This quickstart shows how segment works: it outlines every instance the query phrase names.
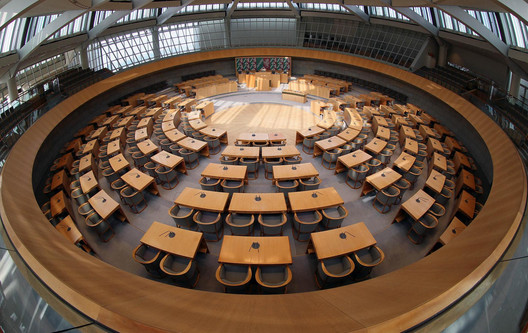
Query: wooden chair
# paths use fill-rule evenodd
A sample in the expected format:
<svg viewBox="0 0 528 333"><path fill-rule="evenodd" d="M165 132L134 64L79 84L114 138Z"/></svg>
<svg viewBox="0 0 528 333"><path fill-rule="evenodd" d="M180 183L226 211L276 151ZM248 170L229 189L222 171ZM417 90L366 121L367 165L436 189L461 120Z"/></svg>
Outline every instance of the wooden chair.
<svg viewBox="0 0 528 333"><path fill-rule="evenodd" d="M292 281L292 273L290 267L287 265L273 265L269 266L258 266L255 275L255 279L259 286L261 291L265 293L271 293L275 294L280 293L286 293L288 284Z"/></svg>
<svg viewBox="0 0 528 333"><path fill-rule="evenodd" d="M100 239L104 242L108 242L115 234L109 222L104 220L100 215L94 212L85 217L85 221L86 225L97 233ZM108 235L109 230L110 234Z"/></svg>
<svg viewBox="0 0 528 333"><path fill-rule="evenodd" d="M367 248L357 251L353 252L352 259L355 264L355 268L353 276L356 281L365 279L369 276L371 272L374 267L380 265L384 260L385 256L382 250L378 246L374 245Z"/></svg>
<svg viewBox="0 0 528 333"><path fill-rule="evenodd" d="M319 288L323 288L330 284L336 284L344 281L351 275L355 268L355 265L352 259L347 256L339 256L341 257L327 258L329 259L320 260L317 266L316 277L316 282Z"/></svg>
<svg viewBox="0 0 528 333"><path fill-rule="evenodd" d="M200 274L195 261L192 259L180 256L175 255L168 253L161 259L160 266L162 272L166 275L174 282L185 285L191 288L194 288L198 282Z"/></svg>
<svg viewBox="0 0 528 333"><path fill-rule="evenodd" d="M211 234L215 236L215 240L208 240L214 242L219 241L223 236L223 225L220 212L216 213L204 211L197 211L193 217L193 221L197 224L199 229L205 234Z"/></svg>
<svg viewBox="0 0 528 333"><path fill-rule="evenodd" d="M221 155L219 159L221 164L230 165L234 165L238 164L238 158L236 157L222 156Z"/></svg>
<svg viewBox="0 0 528 333"><path fill-rule="evenodd" d="M173 169L175 168L170 168L163 166L158 166L155 170L157 177L159 180L163 188L169 190L175 188L179 183L178 177L177 176L177 172Z"/></svg>
<svg viewBox="0 0 528 333"><path fill-rule="evenodd" d="M305 191L318 189L321 183L321 179L319 177L315 176L315 177L304 179L300 179L299 182L299 190L301 191Z"/></svg>
<svg viewBox="0 0 528 333"><path fill-rule="evenodd" d="M275 184L277 188L277 192L284 193L287 197L287 193L297 191L298 185L299 187L299 182L296 180L284 180L282 181L277 181Z"/></svg>
<svg viewBox="0 0 528 333"><path fill-rule="evenodd" d="M259 167L259 158L240 158L239 162L240 162L241 165L245 165L247 167L248 179L258 179ZM250 174L254 176L254 178L249 178Z"/></svg>
<svg viewBox="0 0 528 333"><path fill-rule="evenodd" d="M285 213L278 213L276 214L259 214L258 219L260 227L260 232L261 236L283 236L283 229L285 225L288 220Z"/></svg>
<svg viewBox="0 0 528 333"><path fill-rule="evenodd" d="M377 192L376 196L373 201L373 206L379 213L384 214L388 213L393 205L395 204L400 194L399 189L395 186L390 186Z"/></svg>
<svg viewBox="0 0 528 333"><path fill-rule="evenodd" d="M216 271L216 280L224 286L224 292L231 291L239 292L245 290L250 282L252 277L252 273L251 266L247 265L243 265L227 264L221 263Z"/></svg>
<svg viewBox="0 0 528 333"><path fill-rule="evenodd" d="M337 148L339 149L336 149L324 151L322 158L322 166L327 169L335 169L338 157L341 155L341 149ZM327 162L328 166L325 165L325 162Z"/></svg>
<svg viewBox="0 0 528 333"><path fill-rule="evenodd" d="M221 185L223 192L230 193L240 193L244 192L244 188L245 182L244 180L232 180L224 179L221 181Z"/></svg>
<svg viewBox="0 0 528 333"><path fill-rule="evenodd" d="M164 277L164 273L160 267L160 263L162 258L162 254L161 250L156 249L145 244L139 244L134 250L132 255L134 260L139 263L143 265L148 273L154 276L159 278Z"/></svg>
<svg viewBox="0 0 528 333"><path fill-rule="evenodd" d="M234 235L248 236L253 234L253 229L255 218L254 214L249 214L229 213L225 219L226 224L230 227L231 233Z"/></svg>
<svg viewBox="0 0 528 333"><path fill-rule="evenodd" d="M283 159L281 158L264 158L265 172L265 178L271 180L273 177L273 166L276 165L280 165L283 163Z"/></svg>
<svg viewBox="0 0 528 333"><path fill-rule="evenodd" d="M435 228L438 224L438 219L430 213L426 213L426 214L416 221L412 221L412 225L407 234L408 239L415 244L420 244L423 240L424 236L427 231Z"/></svg>
<svg viewBox="0 0 528 333"><path fill-rule="evenodd" d="M322 214L323 216L321 225L328 229L340 228L343 221L348 215L348 210L342 205L335 207L327 208L322 210Z"/></svg>
<svg viewBox="0 0 528 333"><path fill-rule="evenodd" d="M197 227L193 220L193 216L195 212L193 208L177 205L179 204L174 204L168 211L169 215L174 221L177 227L182 227L190 229L196 229Z"/></svg>
<svg viewBox="0 0 528 333"><path fill-rule="evenodd" d="M316 231L319 224L322 220L322 216L319 211L315 210L316 211L300 212L294 212L293 228L292 231L294 238L299 241L304 242L308 241L312 232ZM308 235L308 238L304 239L301 239L301 235Z"/></svg>
<svg viewBox="0 0 528 333"><path fill-rule="evenodd" d="M200 177L199 183L201 187L201 189L205 190L221 192L222 188L221 185L221 181L220 179L204 177Z"/></svg>
<svg viewBox="0 0 528 333"><path fill-rule="evenodd" d="M357 189L361 187L368 174L369 170L369 167L365 165L359 165L359 166L352 168L348 170L347 175L345 181L348 186L354 189ZM353 183L349 183L349 179L353 181Z"/></svg>
<svg viewBox="0 0 528 333"><path fill-rule="evenodd" d="M120 193L126 203L132 211L133 213L138 214L140 213L148 206L143 194L137 191L130 186L126 186L126 187L122 189Z"/></svg>

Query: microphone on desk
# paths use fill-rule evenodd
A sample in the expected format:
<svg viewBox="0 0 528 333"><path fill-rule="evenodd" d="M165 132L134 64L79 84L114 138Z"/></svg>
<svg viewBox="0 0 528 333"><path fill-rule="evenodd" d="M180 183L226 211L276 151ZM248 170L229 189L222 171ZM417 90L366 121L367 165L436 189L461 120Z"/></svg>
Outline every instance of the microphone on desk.
<svg viewBox="0 0 528 333"><path fill-rule="evenodd" d="M347 238L347 234L353 237L355 237L354 235L347 231L345 232L341 232L339 235L339 236L341 239L345 239Z"/></svg>
<svg viewBox="0 0 528 333"><path fill-rule="evenodd" d="M252 250L252 249L256 249L259 253L260 243L258 242L253 242L250 247L248 251L248 252Z"/></svg>
<svg viewBox="0 0 528 333"><path fill-rule="evenodd" d="M255 201L261 201L261 196L260 195L256 195L255 197Z"/></svg>
<svg viewBox="0 0 528 333"><path fill-rule="evenodd" d="M319 193L320 194L322 194L318 191L314 191L311 196L314 198L317 198Z"/></svg>
<svg viewBox="0 0 528 333"><path fill-rule="evenodd" d="M423 200L423 201L427 201L428 199L425 197L419 197L415 200L418 204L419 203Z"/></svg>

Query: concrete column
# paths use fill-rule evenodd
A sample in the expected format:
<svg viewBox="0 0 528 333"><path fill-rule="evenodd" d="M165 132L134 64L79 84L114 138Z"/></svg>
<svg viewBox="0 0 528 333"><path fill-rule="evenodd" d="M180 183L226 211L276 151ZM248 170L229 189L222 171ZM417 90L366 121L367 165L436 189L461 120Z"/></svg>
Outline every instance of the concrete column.
<svg viewBox="0 0 528 333"><path fill-rule="evenodd" d="M155 27L151 29L152 33L152 45L154 57L156 59L160 59L161 55L160 53L159 40L159 35L158 31L156 27Z"/></svg>
<svg viewBox="0 0 528 333"><path fill-rule="evenodd" d="M16 80L16 77L10 77L7 81L8 93L9 97L9 101L12 102L18 99L18 92Z"/></svg>
<svg viewBox="0 0 528 333"><path fill-rule="evenodd" d="M517 74L515 72L511 72L511 76L509 90L510 95L511 95L517 98L519 93L521 77Z"/></svg>
<svg viewBox="0 0 528 333"><path fill-rule="evenodd" d="M449 45L445 42L441 42L443 43L439 43L438 54L437 60L438 58L437 65L440 66L446 66L447 64L448 51L448 47Z"/></svg>
<svg viewBox="0 0 528 333"><path fill-rule="evenodd" d="M89 63L87 51L87 48L83 46L79 47L80 61L82 68L83 69L88 69L89 67Z"/></svg>

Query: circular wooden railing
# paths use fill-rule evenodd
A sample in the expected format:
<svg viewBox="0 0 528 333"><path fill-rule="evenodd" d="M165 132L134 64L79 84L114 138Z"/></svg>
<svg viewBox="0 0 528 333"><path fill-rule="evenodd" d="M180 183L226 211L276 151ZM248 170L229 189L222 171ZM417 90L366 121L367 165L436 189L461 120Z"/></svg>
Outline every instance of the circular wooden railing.
<svg viewBox="0 0 528 333"><path fill-rule="evenodd" d="M473 105L447 89L403 70L370 60L332 52L281 48L253 48L249 49L232 49L185 55L148 64L123 72L93 85L72 96L51 110L26 132L12 149L2 172L0 211L8 236L27 265L57 296L94 321L118 331L262 331L347 332L368 328L375 330L401 331L419 324L443 311L475 287L497 263L513 239L521 221L526 201L526 177L521 160L513 144L495 123ZM326 61L356 67L396 79L425 92L452 108L471 125L481 138L492 159L492 186L484 208L465 231L446 246L417 262L377 278L354 284L322 291L281 295L233 295L185 289L145 279L121 270L80 251L53 229L39 209L33 190L32 177L41 145L63 119L89 101L122 84L179 66L193 63L233 58L239 56L286 56Z"/></svg>

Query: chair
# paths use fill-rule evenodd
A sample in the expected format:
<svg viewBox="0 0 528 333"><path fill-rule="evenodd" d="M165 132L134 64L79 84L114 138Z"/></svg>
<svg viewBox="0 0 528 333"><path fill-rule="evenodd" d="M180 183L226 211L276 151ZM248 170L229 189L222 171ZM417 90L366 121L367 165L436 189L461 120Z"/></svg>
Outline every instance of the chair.
<svg viewBox="0 0 528 333"><path fill-rule="evenodd" d="M135 152L132 154L132 158L134 162L134 165L139 169L144 169L144 165L149 161L148 157L141 152Z"/></svg>
<svg viewBox="0 0 528 333"><path fill-rule="evenodd" d="M111 166L108 160L105 161L101 160L100 159L98 166L100 170L104 170L110 168L111 168Z"/></svg>
<svg viewBox="0 0 528 333"><path fill-rule="evenodd" d="M382 164L386 166L389 163L394 151L387 149L383 149L379 155L376 157L379 159Z"/></svg>
<svg viewBox="0 0 528 333"><path fill-rule="evenodd" d="M300 179L299 182L299 188L297 188L301 191L305 191L318 189L321 183L321 179L317 176L314 177L305 179Z"/></svg>
<svg viewBox="0 0 528 333"><path fill-rule="evenodd" d="M72 179L78 180L79 179L81 175L80 175L78 167L73 167L70 171L70 172Z"/></svg>
<svg viewBox="0 0 528 333"><path fill-rule="evenodd" d="M70 192L74 190L75 189L80 187L80 181L78 180L73 180L70 184Z"/></svg>
<svg viewBox="0 0 528 333"><path fill-rule="evenodd" d="M396 204L400 203L402 199L404 194L411 186L410 182L403 178L400 178L398 181L393 184L393 185L399 189L400 193L395 203Z"/></svg>
<svg viewBox="0 0 528 333"><path fill-rule="evenodd" d="M354 252L352 258L355 264L355 268L353 276L355 280L362 280L368 278L371 272L374 267L380 264L384 261L385 256L382 250L378 246L374 245L367 248Z"/></svg>
<svg viewBox="0 0 528 333"><path fill-rule="evenodd" d="M224 286L224 292L231 291L239 292L244 291L251 280L252 274L251 266L247 265L243 265L227 264L221 263L216 271L216 280Z"/></svg>
<svg viewBox="0 0 528 333"><path fill-rule="evenodd" d="M197 131L196 131L192 133L192 137L199 140L204 141L204 139L205 135Z"/></svg>
<svg viewBox="0 0 528 333"><path fill-rule="evenodd" d="M352 152L352 146L350 144L346 144L340 147L341 151L340 156L345 155L351 152Z"/></svg>
<svg viewBox="0 0 528 333"><path fill-rule="evenodd" d="M182 227L190 229L196 229L197 227L193 220L193 216L195 212L193 208L177 205L179 204L175 204L169 209L168 213L174 221L177 227Z"/></svg>
<svg viewBox="0 0 528 333"><path fill-rule="evenodd" d="M234 165L238 164L238 158L236 157L222 156L221 155L219 159L221 164L230 165Z"/></svg>
<svg viewBox="0 0 528 333"><path fill-rule="evenodd" d="M451 190L452 191L456 190L455 189L455 182L453 182L453 181L449 179L445 179L444 186L445 187Z"/></svg>
<svg viewBox="0 0 528 333"><path fill-rule="evenodd" d="M168 253L161 260L159 265L163 274L168 276L172 281L177 283L189 286L190 288L194 288L198 282L200 274L195 261L192 259Z"/></svg>
<svg viewBox="0 0 528 333"><path fill-rule="evenodd" d="M339 149L328 150L324 151L322 158L322 166L327 169L335 169L338 157L341 155L341 149L337 148ZM328 162L328 166L325 165L325 162Z"/></svg>
<svg viewBox="0 0 528 333"><path fill-rule="evenodd" d="M172 144L169 148L171 153L178 156L181 156L181 147L177 144Z"/></svg>
<svg viewBox="0 0 528 333"><path fill-rule="evenodd" d="M352 146L352 150L362 150L364 147L365 141L363 139L359 138L355 138L350 144Z"/></svg>
<svg viewBox="0 0 528 333"><path fill-rule="evenodd" d="M286 144L287 143L283 140L270 140L270 145L273 146L285 146Z"/></svg>
<svg viewBox="0 0 528 333"><path fill-rule="evenodd" d="M287 265L271 265L269 266L258 266L255 275L255 280L259 285L262 292L267 293L286 293L288 284L292 281L292 273L290 267Z"/></svg>
<svg viewBox="0 0 528 333"><path fill-rule="evenodd" d="M436 194L435 199L437 202L445 207L453 195L453 191L444 186L441 192L441 193Z"/></svg>
<svg viewBox="0 0 528 333"><path fill-rule="evenodd" d="M373 158L366 162L365 165L369 167L369 171L367 172L367 176L371 174L373 174L381 170L383 167L382 162L377 159Z"/></svg>
<svg viewBox="0 0 528 333"><path fill-rule="evenodd" d="M118 192L121 201L124 202L124 198L121 195L121 190L127 186L127 183L123 180L120 178L111 183L111 188L116 191Z"/></svg>
<svg viewBox="0 0 528 333"><path fill-rule="evenodd" d="M71 193L71 198L75 200L79 206L88 201L88 199L86 195L83 192L81 188L75 188Z"/></svg>
<svg viewBox="0 0 528 333"><path fill-rule="evenodd" d="M234 235L249 236L253 234L253 230L255 217L253 214L249 214L229 213L225 219L226 224L230 227L231 233Z"/></svg>
<svg viewBox="0 0 528 333"><path fill-rule="evenodd" d="M120 178L119 174L114 172L111 168L107 168L109 169L105 169L102 171L102 175L105 177L109 184Z"/></svg>
<svg viewBox="0 0 528 333"><path fill-rule="evenodd" d="M351 258L347 256L341 256L337 257L320 260L317 266L316 278L316 282L319 288L323 288L330 284L334 284L342 282L351 275L355 268L355 264Z"/></svg>
<svg viewBox="0 0 528 333"><path fill-rule="evenodd" d="M101 216L95 212L94 212L85 217L85 221L86 225L97 233L100 239L104 242L108 242L115 234L108 221L103 220ZM105 235L110 231L110 235Z"/></svg>
<svg viewBox="0 0 528 333"><path fill-rule="evenodd" d="M157 177L159 180L161 184L162 188L169 190L175 188L179 183L178 177L177 176L177 172L173 169L175 168L169 168L165 166L158 166L155 170Z"/></svg>
<svg viewBox="0 0 528 333"><path fill-rule="evenodd" d="M432 207L428 210L428 214L429 213L438 218L439 218L445 215L446 211L445 207L440 204L436 202L432 204Z"/></svg>
<svg viewBox="0 0 528 333"><path fill-rule="evenodd" d="M436 217L429 213L428 212L417 221L413 221L412 225L407 234L408 239L415 244L418 244L422 242L425 233L429 230L434 229L438 225L438 221ZM414 236L413 234L414 231Z"/></svg>
<svg viewBox="0 0 528 333"><path fill-rule="evenodd" d="M300 164L302 160L302 157L300 156L293 156L289 157L285 157L284 156L283 161L285 165L289 165Z"/></svg>
<svg viewBox="0 0 528 333"><path fill-rule="evenodd" d="M303 140L303 149L302 147L303 152L308 153L306 154L311 154L313 153L315 142L319 139L316 137L305 137Z"/></svg>
<svg viewBox="0 0 528 333"><path fill-rule="evenodd" d="M247 167L248 179L256 179L258 178L259 164L259 158L253 158L242 157L239 161L241 165L245 165ZM249 178L249 174L254 176L254 178Z"/></svg>
<svg viewBox="0 0 528 333"><path fill-rule="evenodd" d="M282 236L284 226L288 220L285 213L279 213L275 214L259 214L258 220L260 227L260 232L261 236Z"/></svg>
<svg viewBox="0 0 528 333"><path fill-rule="evenodd" d="M161 147L161 149L167 152L171 152L170 147L173 143L168 139L162 139L159 143Z"/></svg>
<svg viewBox="0 0 528 333"><path fill-rule="evenodd" d="M251 146L251 142L249 141L240 140L236 140L235 142L235 146L239 146L246 147Z"/></svg>
<svg viewBox="0 0 528 333"><path fill-rule="evenodd" d="M395 204L400 194L400 190L395 186L390 186L384 189L383 189L377 193L373 201L373 206L376 210L382 214L385 214L389 212L393 204ZM381 204L381 208L377 206Z"/></svg>
<svg viewBox="0 0 528 333"><path fill-rule="evenodd" d="M426 150L418 150L418 152L415 157L416 157L416 161L418 161L422 162L427 158L427 154Z"/></svg>
<svg viewBox="0 0 528 333"><path fill-rule="evenodd" d="M120 193L123 198L125 203L129 206L133 213L138 214L140 213L148 206L143 194L130 187L131 186L127 186L122 189ZM144 206L141 205L144 203Z"/></svg>
<svg viewBox="0 0 528 333"><path fill-rule="evenodd" d="M444 172L443 173L446 177L446 178L451 180L455 178L456 176L456 172L454 168L448 166Z"/></svg>
<svg viewBox="0 0 528 333"><path fill-rule="evenodd" d="M413 189L414 185L418 178L421 174L423 170L413 166L408 172L403 175L403 178L409 181L411 185L410 189Z"/></svg>
<svg viewBox="0 0 528 333"><path fill-rule="evenodd" d="M243 180L232 180L224 179L221 181L221 185L223 192L230 193L240 193L244 192L244 187L245 181Z"/></svg>
<svg viewBox="0 0 528 333"><path fill-rule="evenodd" d="M309 240L309 237L312 232L316 231L319 223L322 219L322 215L319 211L315 210L316 211L300 212L294 212L293 229L293 235L296 240L304 242ZM308 235L308 238L304 239L300 239L302 234Z"/></svg>
<svg viewBox="0 0 528 333"><path fill-rule="evenodd" d="M283 193L287 196L287 193L296 191L300 183L296 180L280 180L282 181L278 181L275 183L278 192Z"/></svg>
<svg viewBox="0 0 528 333"><path fill-rule="evenodd" d="M181 149L180 152L181 155L184 159L185 164L187 169L190 170L195 169L199 164L199 157L197 153L193 151L190 151L186 149Z"/></svg>
<svg viewBox="0 0 528 333"><path fill-rule="evenodd" d="M205 234L214 234L215 236L214 242L218 241L222 238L223 234L223 225L220 212L197 211L193 216L193 220L198 226L201 231Z"/></svg>
<svg viewBox="0 0 528 333"><path fill-rule="evenodd" d="M208 143L209 149L211 155L215 155L219 153L221 149L220 147L221 145L219 139L217 138L210 137L206 136L204 139L204 141Z"/></svg>
<svg viewBox="0 0 528 333"><path fill-rule="evenodd" d="M369 167L365 165L359 165L348 170L347 175L345 181L348 186L354 189L360 188L361 187L369 172ZM353 182L352 185L349 181L350 178Z"/></svg>
<svg viewBox="0 0 528 333"><path fill-rule="evenodd" d="M161 183L156 172L156 168L158 167L155 162L149 161L144 166L145 171L146 169L147 174L154 178L157 184Z"/></svg>
<svg viewBox="0 0 528 333"><path fill-rule="evenodd" d="M201 187L201 189L205 190L221 192L222 188L220 183L222 183L220 179L204 177L200 177L199 183Z"/></svg>
<svg viewBox="0 0 528 333"><path fill-rule="evenodd" d="M341 227L343 221L348 215L348 210L342 205L335 207L327 208L322 210L322 214L323 216L321 224L327 229L332 229Z"/></svg>
<svg viewBox="0 0 528 333"><path fill-rule="evenodd" d="M384 148L391 151L394 153L394 152L396 149L396 145L391 143L387 143L386 147Z"/></svg>
<svg viewBox="0 0 528 333"><path fill-rule="evenodd" d="M276 165L280 165L283 163L283 159L281 158L264 158L265 172L265 178L271 180L273 176L273 166ZM271 177L268 176L271 174Z"/></svg>
<svg viewBox="0 0 528 333"><path fill-rule="evenodd" d="M133 147L129 147L126 149L129 154L132 155L136 152L140 152L139 148L136 146L131 146Z"/></svg>
<svg viewBox="0 0 528 333"><path fill-rule="evenodd" d="M84 203L78 207L78 212L81 216L85 217L89 215L94 212L93 208L90 204L89 202L86 202Z"/></svg>
<svg viewBox="0 0 528 333"><path fill-rule="evenodd" d="M160 269L160 264L162 257L162 251L144 244L140 244L134 249L133 253L133 257L135 261L143 265L148 273L154 276L160 278L165 276L164 272Z"/></svg>
<svg viewBox="0 0 528 333"><path fill-rule="evenodd" d="M412 165L415 167L419 169L422 169L422 171L425 167L425 163L423 161L415 160L414 164Z"/></svg>
<svg viewBox="0 0 528 333"><path fill-rule="evenodd" d="M267 141L263 142L254 142L253 141L252 146L259 147L265 147L269 146L269 142Z"/></svg>

